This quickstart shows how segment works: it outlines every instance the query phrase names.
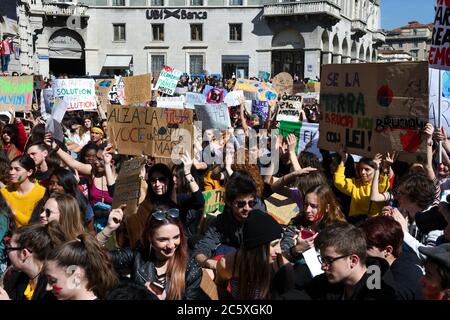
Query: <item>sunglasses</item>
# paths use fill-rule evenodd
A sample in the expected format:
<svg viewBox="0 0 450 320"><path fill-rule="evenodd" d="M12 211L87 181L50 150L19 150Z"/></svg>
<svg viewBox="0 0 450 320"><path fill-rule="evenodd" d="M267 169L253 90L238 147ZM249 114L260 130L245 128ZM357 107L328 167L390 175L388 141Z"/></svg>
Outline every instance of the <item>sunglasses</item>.
<svg viewBox="0 0 450 320"><path fill-rule="evenodd" d="M6 251L9 252L19 250L25 249L25 247L13 247L9 245L6 245L5 248Z"/></svg>
<svg viewBox="0 0 450 320"><path fill-rule="evenodd" d="M49 218L53 212L54 211L49 210L51 209L46 208L45 210L44 208L45 215L48 219Z"/></svg>
<svg viewBox="0 0 450 320"><path fill-rule="evenodd" d="M175 208L172 208L166 211L158 210L152 213L152 218L153 218L159 221L163 221L165 219L169 217L176 219L179 218L179 209Z"/></svg>
<svg viewBox="0 0 450 320"><path fill-rule="evenodd" d="M248 204L249 207L252 208L256 205L256 201L255 200L251 200L247 202L248 201L240 200L235 202L237 207L241 209L245 207Z"/></svg>
<svg viewBox="0 0 450 320"><path fill-rule="evenodd" d="M158 181L163 183L167 182L168 178L166 177L153 177L149 179L149 180L151 184L154 184Z"/></svg>

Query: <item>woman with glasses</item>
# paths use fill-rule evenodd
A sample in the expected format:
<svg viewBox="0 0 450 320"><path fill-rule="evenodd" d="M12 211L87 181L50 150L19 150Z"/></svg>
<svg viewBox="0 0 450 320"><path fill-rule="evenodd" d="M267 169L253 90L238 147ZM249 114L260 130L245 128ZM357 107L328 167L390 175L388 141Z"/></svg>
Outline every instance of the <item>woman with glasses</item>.
<svg viewBox="0 0 450 320"><path fill-rule="evenodd" d="M11 160L23 154L24 148L27 141L27 135L23 124L19 118L15 118L15 124L7 124L3 127L1 139L2 141L2 148L6 153L9 159Z"/></svg>
<svg viewBox="0 0 450 320"><path fill-rule="evenodd" d="M0 291L0 299L25 300L40 300L55 299L54 295L46 290L47 284L47 278L43 272L44 263L50 252L58 246L66 241L64 234L55 221L46 225L36 224L32 224L21 227L15 231L6 248L10 262L14 268L12 273L7 275L4 280L4 291Z"/></svg>
<svg viewBox="0 0 450 320"><path fill-rule="evenodd" d="M0 193L0 279L7 268L8 259L7 258L7 253L6 249L7 239L10 238L15 228L15 219L11 210L2 195Z"/></svg>
<svg viewBox="0 0 450 320"><path fill-rule="evenodd" d="M58 247L49 254L45 262L44 271L48 280L47 290L50 290L58 300L90 300L105 299L108 294L118 283L118 278L114 270L110 257L105 248L103 248L92 235L84 233L79 235L76 239L65 243Z"/></svg>
<svg viewBox="0 0 450 320"><path fill-rule="evenodd" d="M145 286L161 300L179 300L184 299L193 300L202 298L203 296L200 286L202 271L194 259L189 258L186 238L184 233L183 226L179 218L179 209L160 206L148 216L142 235L142 241L138 243L135 250L128 247L111 252L114 265L120 274L127 274L131 271L131 280L137 284ZM118 227L121 219L119 214L116 218L117 224L111 218L108 224L113 231Z"/></svg>
<svg viewBox="0 0 450 320"><path fill-rule="evenodd" d="M84 232L83 219L77 200L72 195L55 192L50 195L44 206L39 218L40 223L45 225L52 221L57 221L59 224L67 239L77 239L78 235Z"/></svg>
<svg viewBox="0 0 450 320"><path fill-rule="evenodd" d="M341 210L331 189L326 185L322 184L311 188L306 191L303 203L303 210L297 216L293 218L291 222L285 231L281 243L281 247L285 256L291 261L295 261L301 258L302 253L314 247L314 240L319 232L324 228L336 222L345 222L345 217Z"/></svg>
<svg viewBox="0 0 450 320"><path fill-rule="evenodd" d="M33 182L34 176L36 169L35 162L28 155L25 155L14 158L11 163L10 176L10 184L6 187L0 189L0 191L13 212L15 216L16 223L18 227L28 224L34 209L37 204L43 197L45 193L45 188L41 186L38 182Z"/></svg>

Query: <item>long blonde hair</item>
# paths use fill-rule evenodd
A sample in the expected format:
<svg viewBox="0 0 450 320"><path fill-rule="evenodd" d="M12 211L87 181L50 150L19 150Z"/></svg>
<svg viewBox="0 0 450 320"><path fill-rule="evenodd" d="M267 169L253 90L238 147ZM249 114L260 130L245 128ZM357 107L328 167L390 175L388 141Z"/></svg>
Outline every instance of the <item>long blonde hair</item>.
<svg viewBox="0 0 450 320"><path fill-rule="evenodd" d="M79 205L76 199L72 195L55 192L50 195L49 199L53 199L56 201L60 215L59 220L59 224L62 230L66 236L68 240L75 240L78 236L84 232L82 216Z"/></svg>

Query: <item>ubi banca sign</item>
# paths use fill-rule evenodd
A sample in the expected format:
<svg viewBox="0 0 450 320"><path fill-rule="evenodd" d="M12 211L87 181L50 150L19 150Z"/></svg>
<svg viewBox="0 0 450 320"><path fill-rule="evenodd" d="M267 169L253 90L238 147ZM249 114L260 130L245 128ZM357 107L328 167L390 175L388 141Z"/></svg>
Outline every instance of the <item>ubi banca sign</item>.
<svg viewBox="0 0 450 320"><path fill-rule="evenodd" d="M179 9L171 11L166 9L153 9L151 10L147 10L146 13L146 17L150 20L167 19L171 17L178 19L185 20L190 20L199 19L197 20L207 19L207 11L191 12L183 9L183 10Z"/></svg>

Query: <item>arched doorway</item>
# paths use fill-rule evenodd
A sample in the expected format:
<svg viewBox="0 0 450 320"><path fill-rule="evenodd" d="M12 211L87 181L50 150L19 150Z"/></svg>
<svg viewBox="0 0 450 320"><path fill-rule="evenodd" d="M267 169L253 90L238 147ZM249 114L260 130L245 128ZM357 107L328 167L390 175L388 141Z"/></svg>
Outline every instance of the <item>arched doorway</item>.
<svg viewBox="0 0 450 320"><path fill-rule="evenodd" d="M68 29L60 29L52 34L48 43L49 49L49 54L50 72L57 76L62 74L66 74L70 76L85 76L85 55L84 51L85 45L81 36L75 31Z"/></svg>
<svg viewBox="0 0 450 320"><path fill-rule="evenodd" d="M272 75L275 75L281 72L287 72L293 75L297 74L300 78L304 78L304 53L305 43L303 38L299 32L293 29L288 29L283 31L282 31L273 37L272 42L272 60L271 67Z"/></svg>

